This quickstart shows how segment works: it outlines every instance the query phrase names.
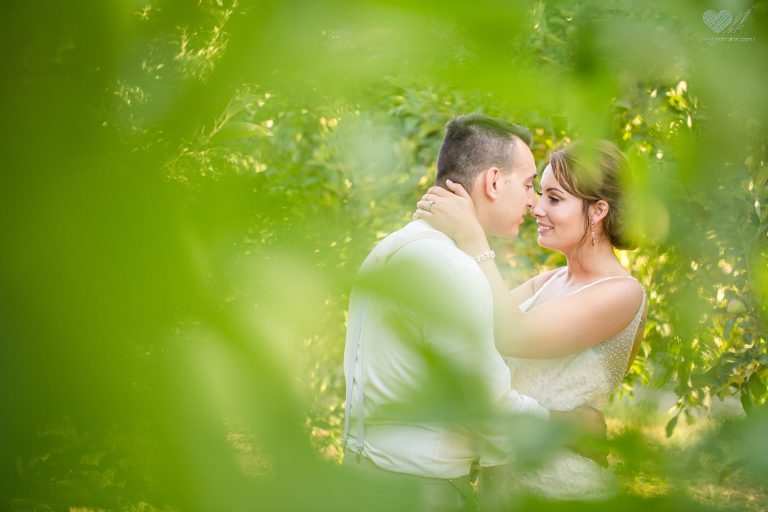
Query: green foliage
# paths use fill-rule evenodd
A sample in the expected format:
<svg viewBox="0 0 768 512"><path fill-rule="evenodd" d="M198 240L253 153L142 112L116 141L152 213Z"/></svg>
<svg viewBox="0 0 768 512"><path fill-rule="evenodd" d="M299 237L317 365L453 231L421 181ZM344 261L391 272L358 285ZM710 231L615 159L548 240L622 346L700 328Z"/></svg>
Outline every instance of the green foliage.
<svg viewBox="0 0 768 512"><path fill-rule="evenodd" d="M22 511L80 507L122 510L249 509L409 509L411 496L355 481L327 461L339 461L344 393L341 365L349 287L362 260L376 242L408 221L418 198L432 182L443 126L454 114L479 111L527 124L535 134L534 153L540 164L550 151L577 139L611 138L634 162L632 229L643 241L639 249L619 256L646 287L650 306L645 342L622 388L631 394L639 385L673 389L678 399L670 415L654 419L663 435L653 436L631 414L613 435L614 463L628 494L596 507L645 510L649 506L694 510L702 503L733 505L684 491L691 466L717 464L719 475L719 486L740 478L764 496L753 480L765 477L768 446L761 437L768 394L768 150L765 137L765 49L759 44L703 40L711 36L696 2L523 2L513 6L490 2L246 2L158 0L105 6L13 5L4 7L5 52L2 201L3 249L0 253L4 329L0 496L4 506ZM564 261L536 246L530 219L516 241L493 241L510 285ZM714 425L689 447L665 446L723 397L739 398L747 418ZM742 35L765 38L766 2L756 1ZM520 508L561 507L522 500Z"/></svg>

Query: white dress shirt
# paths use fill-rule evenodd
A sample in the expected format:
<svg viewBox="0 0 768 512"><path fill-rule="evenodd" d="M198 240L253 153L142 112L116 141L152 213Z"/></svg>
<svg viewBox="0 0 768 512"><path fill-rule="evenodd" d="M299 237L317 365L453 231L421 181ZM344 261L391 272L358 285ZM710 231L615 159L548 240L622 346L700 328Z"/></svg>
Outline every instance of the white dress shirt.
<svg viewBox="0 0 768 512"><path fill-rule="evenodd" d="M475 459L485 466L501 465L505 460L508 440L503 423L498 421L472 422L471 402L491 404L502 412L531 414L548 419L549 412L537 402L511 389L509 369L495 347L493 335L493 301L490 285L476 262L459 249L451 239L424 221L414 221L381 241L365 260L359 274L363 278L383 269L393 271L394 275L380 279L388 297L366 291L374 288L355 285L350 300L344 366L347 389L345 433L345 447L366 457L384 470L435 478L457 478L468 474ZM444 415L452 410L461 417L450 419ZM437 386L445 392L434 394ZM430 399L436 410L430 410Z"/></svg>

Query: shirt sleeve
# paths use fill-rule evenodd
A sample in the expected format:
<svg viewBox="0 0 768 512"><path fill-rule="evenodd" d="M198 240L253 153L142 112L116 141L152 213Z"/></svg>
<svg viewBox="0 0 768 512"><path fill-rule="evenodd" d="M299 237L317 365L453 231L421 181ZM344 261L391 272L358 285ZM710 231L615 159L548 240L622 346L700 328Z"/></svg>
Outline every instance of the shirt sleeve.
<svg viewBox="0 0 768 512"><path fill-rule="evenodd" d="M511 414L525 414L547 419L550 412L532 398L524 396L511 388L509 368L495 346L493 328L493 302L490 286L476 262L450 245L439 241L424 240L409 244L396 254L398 260L412 259L421 265L420 278L411 280L409 288L420 303L428 304L423 312L410 312L421 325L421 332L427 352L435 357L437 369L435 373L453 381L435 382L439 386L448 386L456 396L451 406L457 406L457 426L471 430L477 436L481 449L483 466L502 464L508 451L510 429L509 424Z"/></svg>

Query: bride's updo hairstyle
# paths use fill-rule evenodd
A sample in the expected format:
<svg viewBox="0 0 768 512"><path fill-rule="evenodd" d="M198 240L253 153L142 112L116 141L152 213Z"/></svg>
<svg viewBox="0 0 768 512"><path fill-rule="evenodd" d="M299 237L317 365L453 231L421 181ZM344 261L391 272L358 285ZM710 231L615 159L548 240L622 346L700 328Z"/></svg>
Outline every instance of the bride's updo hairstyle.
<svg viewBox="0 0 768 512"><path fill-rule="evenodd" d="M625 187L630 177L628 161L621 151L612 143L602 139L592 146L579 141L551 154L550 163L555 179L568 193L582 199L585 225L585 233L582 244L589 239L590 225L588 211L589 205L603 199L609 204L608 213L602 221L604 233L615 248L627 250L635 249L637 245L627 232L627 207L625 193Z"/></svg>

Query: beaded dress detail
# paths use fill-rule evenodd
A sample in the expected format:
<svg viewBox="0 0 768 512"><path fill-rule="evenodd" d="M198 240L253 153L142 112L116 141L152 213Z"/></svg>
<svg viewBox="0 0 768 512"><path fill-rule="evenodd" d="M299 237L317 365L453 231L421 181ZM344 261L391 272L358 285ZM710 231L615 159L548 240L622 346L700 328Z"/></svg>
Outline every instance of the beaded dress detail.
<svg viewBox="0 0 768 512"><path fill-rule="evenodd" d="M646 301L644 292L640 307L632 321L618 334L586 350L555 359L531 359L507 358L507 363L511 371L512 388L524 395L534 398L543 406L552 410L570 410L583 404L601 410L624 377L636 334L641 322ZM514 469L514 465L499 468L493 478L492 493L517 494L527 492L551 499L598 499L612 495L616 484L612 473L595 462L564 448L535 471L525 473ZM543 290L557 277L565 273L568 268L563 268L554 275L531 297L518 307L524 314L533 306ZM585 285L572 293L576 293L608 279L628 278L637 281L629 276L610 276Z"/></svg>

